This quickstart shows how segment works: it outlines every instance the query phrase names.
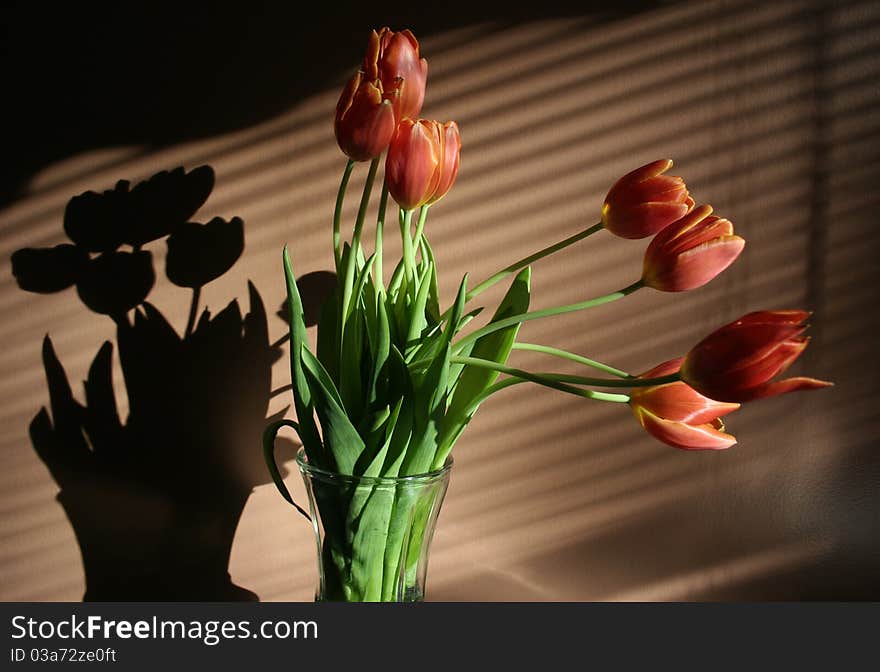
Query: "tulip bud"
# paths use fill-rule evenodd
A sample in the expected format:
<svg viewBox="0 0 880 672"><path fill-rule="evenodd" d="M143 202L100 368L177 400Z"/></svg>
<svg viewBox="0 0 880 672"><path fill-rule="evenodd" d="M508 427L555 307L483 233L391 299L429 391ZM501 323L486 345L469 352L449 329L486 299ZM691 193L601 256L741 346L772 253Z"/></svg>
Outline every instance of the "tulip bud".
<svg viewBox="0 0 880 672"><path fill-rule="evenodd" d="M349 81L344 89L337 105L334 128L338 144L344 153L355 161L365 161L379 156L388 145L394 133L396 122L394 110L394 102L399 96L399 89L394 89L385 94L381 82L366 78L360 70Z"/></svg>
<svg viewBox="0 0 880 672"><path fill-rule="evenodd" d="M690 198L686 185L680 177L663 175L672 165L672 160L658 160L637 169L620 178L607 193L602 210L602 223L607 230L620 237L631 239L638 239L653 235L687 214L694 207L694 201Z"/></svg>
<svg viewBox="0 0 880 672"><path fill-rule="evenodd" d="M690 290L706 284L730 265L740 254L745 244L742 238L733 234L733 225L729 220L711 216L712 206L704 205L698 207L677 221L660 231L652 240L645 253L642 278L645 285L661 291L676 292Z"/></svg>
<svg viewBox="0 0 880 672"><path fill-rule="evenodd" d="M439 121L403 119L399 125L390 145L386 162L385 175L390 194L404 210L411 210L422 205L434 203L448 192L455 180L459 168L461 142L457 124L450 122L441 125Z"/></svg>
<svg viewBox="0 0 880 672"><path fill-rule="evenodd" d="M634 388L630 396L630 405L637 419L644 429L655 438L671 446L687 450L715 450L728 448L736 443L735 437L724 432L724 424L719 418L739 408L739 404L718 402L702 395L681 381L654 386ZM682 360L678 358L664 363L643 374L638 378L651 378L669 375L678 371Z"/></svg>
<svg viewBox="0 0 880 672"><path fill-rule="evenodd" d="M717 330L698 343L685 357L681 367L681 379L699 392L714 399L732 402L742 402L799 390L816 389L832 385L832 383L811 378L796 377L774 382L773 378L787 369L800 355L808 345L809 339L803 335L809 313L797 310L753 312Z"/></svg>
<svg viewBox="0 0 880 672"><path fill-rule="evenodd" d="M421 110L424 100L427 75L427 61L419 56L419 45L417 40L409 30L395 32L384 26L378 33L372 30L363 64L363 71L368 79L380 81L384 91L396 89L402 79L401 94L395 106L395 111L398 121L403 118L416 118Z"/></svg>

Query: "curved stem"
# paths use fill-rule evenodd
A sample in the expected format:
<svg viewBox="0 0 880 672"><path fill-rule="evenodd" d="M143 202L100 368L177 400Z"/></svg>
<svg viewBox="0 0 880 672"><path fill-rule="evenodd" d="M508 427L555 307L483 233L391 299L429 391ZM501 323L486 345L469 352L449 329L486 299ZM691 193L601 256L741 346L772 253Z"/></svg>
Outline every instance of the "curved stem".
<svg viewBox="0 0 880 672"><path fill-rule="evenodd" d="M376 260L374 263L374 284L378 293L382 292L384 287L383 268L383 234L388 196L388 188L387 181L385 181L382 188L379 205L375 236L375 254Z"/></svg>
<svg viewBox="0 0 880 672"><path fill-rule="evenodd" d="M680 381L679 372L665 376L655 378L620 380L597 378L592 378L566 374L546 373L534 373L514 368L493 361L478 358L459 356L452 356L449 361L491 370L525 379L540 384L551 383L571 383L595 387L618 388L648 387Z"/></svg>
<svg viewBox="0 0 880 672"><path fill-rule="evenodd" d="M360 250L360 238L379 161L378 156L371 161L368 175L365 183L355 226L352 239L351 247L344 271L343 293L340 317L340 348L346 318L351 297L358 254Z"/></svg>
<svg viewBox="0 0 880 672"><path fill-rule="evenodd" d="M379 156L371 161L369 170L362 195L351 245L353 258L360 245L361 234L377 170L379 161Z"/></svg>
<svg viewBox="0 0 880 672"><path fill-rule="evenodd" d="M514 349L537 352L554 356L576 362L621 378L634 378L631 374L594 360L560 349L549 346L520 342L515 342L512 347Z"/></svg>
<svg viewBox="0 0 880 672"><path fill-rule="evenodd" d="M550 255L592 235L603 228L601 221L587 229L545 248L510 265L473 287L466 295L466 299L470 300L506 277L518 271L536 261Z"/></svg>
<svg viewBox="0 0 880 672"><path fill-rule="evenodd" d="M414 250L420 249L419 248L430 205L423 205L420 210L420 214L413 240L413 246Z"/></svg>
<svg viewBox="0 0 880 672"><path fill-rule="evenodd" d="M587 390L567 384L562 381L552 379L543 374L535 374L519 369L509 367L487 360L477 358L454 356L450 358L450 362L464 364L492 370L517 378L562 391L581 397L623 403L630 401L628 395L597 392L592 390ZM612 381L617 384L623 381Z"/></svg>
<svg viewBox="0 0 880 672"><path fill-rule="evenodd" d="M334 213L333 228L333 243L335 266L338 273L340 261L340 226L341 214L346 190L355 162L354 160L349 159L346 165L338 192L336 202Z"/></svg>
<svg viewBox="0 0 880 672"><path fill-rule="evenodd" d="M567 374L544 372L540 372L534 375L544 377L559 382L565 382L580 385L585 385L594 387L621 388L652 387L680 381L680 376L678 372L660 377L643 379L637 378L632 378L624 380L593 378Z"/></svg>
<svg viewBox="0 0 880 672"><path fill-rule="evenodd" d="M413 241L410 235L411 229L411 222L414 210L400 210L400 226L403 249L404 270L407 281L412 281L415 277L415 267Z"/></svg>
<svg viewBox="0 0 880 672"><path fill-rule="evenodd" d="M196 318L198 310L198 305L200 298L200 294L201 286L197 286L193 288L193 294L188 318L184 334L184 339L190 336L194 330Z"/></svg>
<svg viewBox="0 0 880 672"><path fill-rule="evenodd" d="M642 279L618 291L582 302L524 313L490 323L484 327L475 331L459 340L455 345L455 351L460 352L463 346L483 336L516 324L536 319L587 309L617 300L633 293L644 286Z"/></svg>

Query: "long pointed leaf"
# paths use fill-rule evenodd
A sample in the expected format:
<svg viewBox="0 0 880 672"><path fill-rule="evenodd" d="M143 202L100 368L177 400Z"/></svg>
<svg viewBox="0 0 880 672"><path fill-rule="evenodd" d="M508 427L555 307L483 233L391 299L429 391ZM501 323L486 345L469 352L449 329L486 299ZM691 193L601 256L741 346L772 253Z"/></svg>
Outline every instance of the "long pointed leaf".
<svg viewBox="0 0 880 672"><path fill-rule="evenodd" d="M364 443L354 426L349 419L338 391L321 363L308 350L302 349L302 360L305 373L312 387L315 398L315 409L321 422L324 432L325 447L332 455L336 470L344 474L353 474L355 465L364 449Z"/></svg>
<svg viewBox="0 0 880 672"><path fill-rule="evenodd" d="M302 365L301 353L308 350L308 345L303 306L294 275L287 247L283 248L283 265L286 280L290 321L290 337L291 347L290 356L291 378L295 408L299 425L301 438L309 461L317 465L324 465L323 447L314 419L314 410L311 393Z"/></svg>
<svg viewBox="0 0 880 672"><path fill-rule="evenodd" d="M467 423L477 408L472 407L473 401L481 395L497 378L497 372L475 367L465 367L460 375L448 409L438 450L433 463L434 468L442 466L454 442L460 434L462 425ZM471 356L505 364L521 324L517 324L481 337L474 344ZM530 301L530 267L525 267L516 277L489 323L527 312Z"/></svg>

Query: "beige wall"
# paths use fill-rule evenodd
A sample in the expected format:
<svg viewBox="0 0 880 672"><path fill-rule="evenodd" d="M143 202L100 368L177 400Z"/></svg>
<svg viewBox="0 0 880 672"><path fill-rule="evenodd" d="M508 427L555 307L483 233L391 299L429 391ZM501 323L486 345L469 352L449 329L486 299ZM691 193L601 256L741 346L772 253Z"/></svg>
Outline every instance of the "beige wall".
<svg viewBox="0 0 880 672"><path fill-rule="evenodd" d="M429 573L429 598L440 600L535 600L850 599L880 596L878 415L876 411L878 242L877 197L880 7L875 3L756 3L718 1L662 5L608 20L591 15L463 26L422 37L422 52L431 64L425 116L458 120L463 136L462 169L452 193L432 210L427 228L440 266L442 295L449 301L464 271L475 279L596 221L603 194L617 175L655 158L672 157L696 198L730 219L748 242L743 258L711 285L683 296L646 291L604 308L523 326L522 340L554 344L638 372L683 352L711 329L753 309L795 307L814 309L813 343L797 370L837 381L832 390L762 401L736 412L727 425L740 444L721 453L683 453L649 439L622 405L595 403L524 385L506 390L485 404L456 448L452 483L439 521ZM344 71L325 90L309 95L282 113L244 129L160 148L124 145L94 149L45 166L0 214L0 256L6 260L18 248L63 243L62 219L65 203L81 191L108 189L119 179L140 180L162 169L210 163L217 174L216 189L196 219L243 217L247 249L232 271L206 288L202 300L216 312L235 297L247 305L246 280L252 280L272 313L284 297L279 250L288 241L299 275L332 267L329 219L343 161L332 136L331 116ZM4 431L0 456L0 600L79 600L85 590L81 559L71 527L55 498L57 487L31 446L27 424L48 398L40 357L40 339L50 333L77 395L99 344L114 337L112 324L85 309L72 291L42 297L18 290L7 266L0 283L0 414ZM316 574L312 533L269 485L260 485L249 499L236 534L230 564L232 579L267 600L311 600ZM603 233L533 268L533 308L572 302L624 286L638 277L644 243L621 241ZM190 297L160 274L150 300L182 331ZM273 369L274 387L288 383L287 355ZM532 355L514 353L519 366L547 369ZM270 314L270 335L280 338L285 325ZM297 473L286 480L304 500ZM151 247L160 269L165 244ZM357 198L348 198L345 215L352 219ZM273 412L290 403L286 397L273 399Z"/></svg>

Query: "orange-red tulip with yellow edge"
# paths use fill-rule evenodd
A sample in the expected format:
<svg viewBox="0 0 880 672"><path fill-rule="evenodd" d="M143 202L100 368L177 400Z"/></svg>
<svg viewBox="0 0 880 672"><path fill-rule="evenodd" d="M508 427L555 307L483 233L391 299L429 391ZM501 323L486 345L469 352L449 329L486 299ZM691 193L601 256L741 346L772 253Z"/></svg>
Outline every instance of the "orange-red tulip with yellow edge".
<svg viewBox="0 0 880 672"><path fill-rule="evenodd" d="M714 399L732 402L743 402L765 397L775 396L793 391L817 389L833 385L829 382L805 377L795 377L777 381L772 380L787 369L801 354L808 345L809 339L803 335L809 312L797 310L761 311L750 313L710 334L687 353L681 367L681 379L701 393Z"/></svg>
<svg viewBox="0 0 880 672"><path fill-rule="evenodd" d="M434 203L447 193L454 181L458 171L461 141L457 125L453 121L442 125L439 121L403 119L400 123L390 145L386 160L385 177L391 197L405 210L411 210L422 205Z"/></svg>
<svg viewBox="0 0 880 672"><path fill-rule="evenodd" d="M372 31L363 64L363 72L371 80L379 80L386 91L396 89L402 79L401 96L395 104L397 119L417 117L423 105L427 76L427 61L419 56L419 43L410 30L395 32L384 26L380 31Z"/></svg>
<svg viewBox="0 0 880 672"><path fill-rule="evenodd" d="M724 426L721 417L739 408L739 404L714 401L700 394L686 384L679 381L648 387L633 388L629 403L637 419L644 429L655 438L671 446L686 450L714 450L725 449L736 443L735 437L724 432ZM682 359L678 358L664 363L643 374L638 378L651 378L669 375L679 370Z"/></svg>
<svg viewBox="0 0 880 672"><path fill-rule="evenodd" d="M690 290L703 286L733 263L744 248L745 240L733 234L733 224L728 220L713 215L711 206L703 205L694 209L683 217L657 233L647 248L644 258L642 279L645 285L661 291L674 292Z"/></svg>
<svg viewBox="0 0 880 672"><path fill-rule="evenodd" d="M663 174L673 166L672 160L664 159L649 163L621 177L611 188L606 196L602 209L602 224L608 231L623 238L636 239L647 237L655 234L682 217L692 209L694 205L682 178Z"/></svg>
<svg viewBox="0 0 880 672"><path fill-rule="evenodd" d="M425 203L429 205L438 201L450 190L456 179L460 165L461 138L458 126L453 120L439 126L440 150L441 157L439 164L440 177L437 185L432 195Z"/></svg>
<svg viewBox="0 0 880 672"><path fill-rule="evenodd" d="M396 123L394 103L399 97L399 90L393 90L386 93L378 80L371 80L365 77L363 72L359 71L349 80L338 102L335 116L334 129L338 144L344 153L355 161L364 161L377 157L385 150L394 134Z"/></svg>

